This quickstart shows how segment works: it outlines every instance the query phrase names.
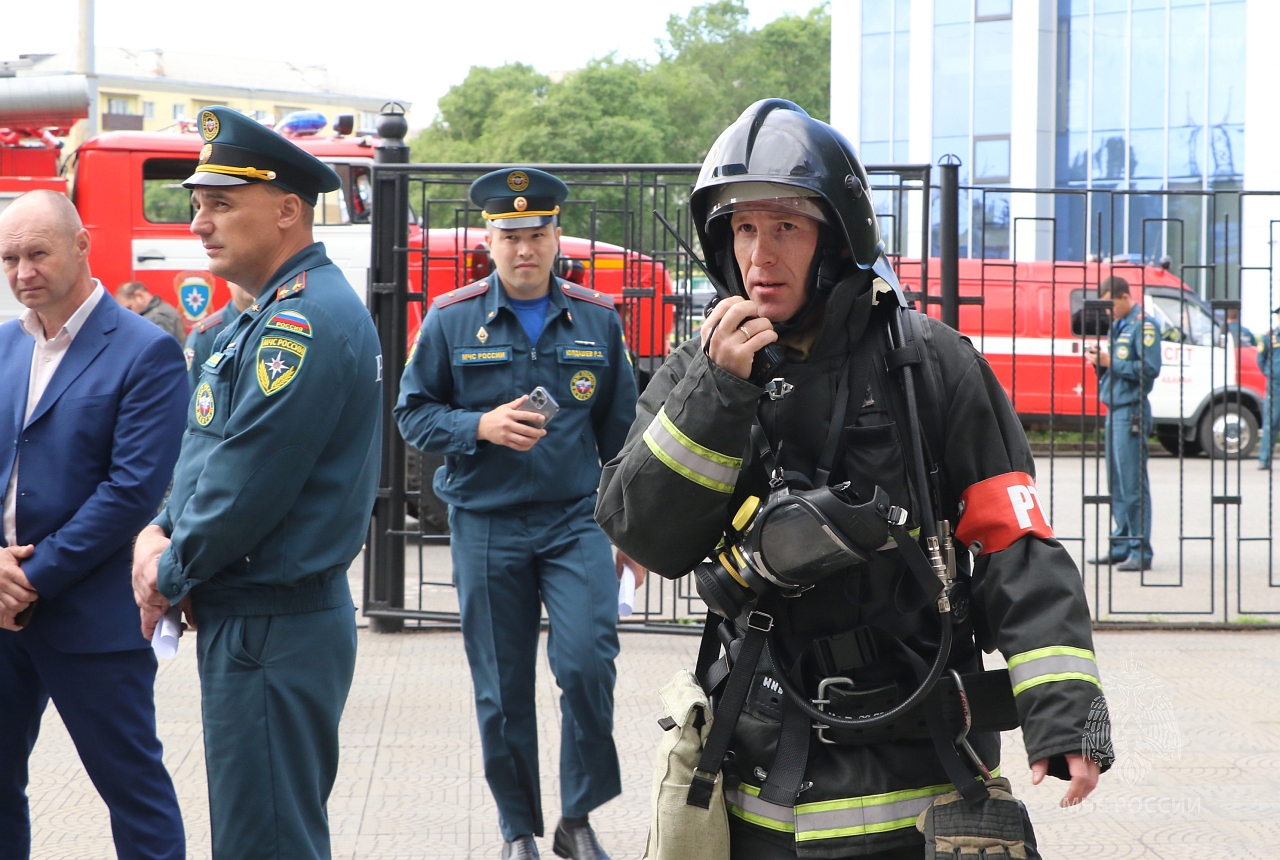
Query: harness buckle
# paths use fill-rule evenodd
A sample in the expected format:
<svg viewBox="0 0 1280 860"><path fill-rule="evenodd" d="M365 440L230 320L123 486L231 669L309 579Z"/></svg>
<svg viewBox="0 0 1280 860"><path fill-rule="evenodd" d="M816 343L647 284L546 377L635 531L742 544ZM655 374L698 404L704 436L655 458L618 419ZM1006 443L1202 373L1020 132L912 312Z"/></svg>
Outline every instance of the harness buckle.
<svg viewBox="0 0 1280 860"><path fill-rule="evenodd" d="M773 617L767 613L762 612L754 609L748 616L748 627L755 630L766 633L771 631L774 621Z"/></svg>
<svg viewBox="0 0 1280 860"><path fill-rule="evenodd" d="M824 677L820 682L818 688L818 698L813 700L813 704L821 711L825 712L826 706L832 702L827 695L828 688L835 686L845 687L850 691L855 690L855 685L853 680L847 677L840 676ZM826 737L825 732L831 728L829 725L815 723L813 727L817 732L818 738L822 743L835 746L837 742Z"/></svg>
<svg viewBox="0 0 1280 860"><path fill-rule="evenodd" d="M907 510L899 506L890 507L886 518L891 526L901 526L905 525L908 519L908 514Z"/></svg>
<svg viewBox="0 0 1280 860"><path fill-rule="evenodd" d="M794 390L794 385L786 382L784 378L779 377L771 380L763 387L771 400L777 401L782 399Z"/></svg>

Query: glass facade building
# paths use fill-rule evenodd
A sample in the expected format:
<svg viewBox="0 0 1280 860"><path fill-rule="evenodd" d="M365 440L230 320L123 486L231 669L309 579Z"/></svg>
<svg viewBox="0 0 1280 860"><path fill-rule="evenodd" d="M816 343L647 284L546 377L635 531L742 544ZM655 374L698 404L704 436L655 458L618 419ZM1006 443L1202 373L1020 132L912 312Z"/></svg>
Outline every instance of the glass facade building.
<svg viewBox="0 0 1280 860"><path fill-rule="evenodd" d="M1059 215L1055 239L1035 246L1037 256L1072 260L1119 255L1194 264L1207 223L1221 231L1222 193L1244 187L1246 40L1247 6L1274 0L833 0L832 120L857 143L866 164L937 162L945 153L959 156L968 205L962 202L961 245L965 256L1007 257L1024 252L1013 248L1011 225L1015 218ZM1052 202L1023 204L1012 188L1060 188Z"/></svg>

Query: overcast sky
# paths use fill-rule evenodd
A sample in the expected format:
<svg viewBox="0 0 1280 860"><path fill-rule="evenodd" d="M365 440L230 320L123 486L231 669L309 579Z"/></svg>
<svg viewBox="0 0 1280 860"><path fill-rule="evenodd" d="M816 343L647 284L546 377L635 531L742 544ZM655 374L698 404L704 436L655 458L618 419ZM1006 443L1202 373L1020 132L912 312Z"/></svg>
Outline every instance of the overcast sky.
<svg viewBox="0 0 1280 860"><path fill-rule="evenodd" d="M546 0L542 2L430 0L378 0L282 2L278 0L215 0L211 2L160 0L96 0L96 45L184 51L231 57L275 57L302 65L325 64L334 73L386 96L414 101L413 126L426 125L435 114L435 102L474 65L494 66L513 61L525 62L544 72L576 69L590 59L614 51L624 58L656 59L654 40L664 35L668 14L686 14L693 4L687 0L646 0L642 2L612 2L608 0ZM20 54L73 50L77 40L78 0L43 0L37 3L6 2L0 34L0 59L15 59ZM820 0L748 0L753 27L788 13L805 13Z"/></svg>

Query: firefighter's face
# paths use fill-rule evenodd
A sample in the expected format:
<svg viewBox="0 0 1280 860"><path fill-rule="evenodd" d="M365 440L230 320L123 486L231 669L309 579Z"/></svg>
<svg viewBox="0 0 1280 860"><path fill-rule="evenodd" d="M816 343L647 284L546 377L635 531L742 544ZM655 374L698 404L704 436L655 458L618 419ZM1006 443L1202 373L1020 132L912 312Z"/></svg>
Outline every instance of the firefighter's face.
<svg viewBox="0 0 1280 860"><path fill-rule="evenodd" d="M44 205L39 198L12 203L4 215L0 217L0 259L10 287L18 301L39 313L51 312L56 314L60 305L79 296L76 286L88 280L88 257L90 241L88 232L54 205Z"/></svg>
<svg viewBox="0 0 1280 860"><path fill-rule="evenodd" d="M490 228L488 232L490 250L497 272L508 292L517 298L539 298L549 287L551 271L556 258L561 229L553 223L548 225L510 230Z"/></svg>
<svg viewBox="0 0 1280 860"><path fill-rule="evenodd" d="M192 192L193 220L189 230L200 238L209 259L209 269L214 275L236 283L261 287L272 272L284 238L304 216L300 212L304 205L296 195L282 193L263 182L236 186L216 186L196 187Z"/></svg>
<svg viewBox="0 0 1280 860"><path fill-rule="evenodd" d="M731 218L735 255L748 296L759 306L761 316L773 322L784 322L790 319L803 307L805 300L805 286L819 239L819 223L807 217L770 211L733 212Z"/></svg>

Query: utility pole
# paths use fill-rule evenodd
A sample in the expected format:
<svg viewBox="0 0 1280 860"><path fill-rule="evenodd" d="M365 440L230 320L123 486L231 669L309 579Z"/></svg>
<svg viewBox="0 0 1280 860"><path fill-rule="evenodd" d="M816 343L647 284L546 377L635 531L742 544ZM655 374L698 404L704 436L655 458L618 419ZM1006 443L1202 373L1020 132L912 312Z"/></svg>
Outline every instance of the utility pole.
<svg viewBox="0 0 1280 860"><path fill-rule="evenodd" d="M89 95L88 117L84 122L83 139L87 139L98 133L99 112L98 105L98 84L96 76L95 59L94 0L79 0L79 37L77 55L77 71L86 77Z"/></svg>

